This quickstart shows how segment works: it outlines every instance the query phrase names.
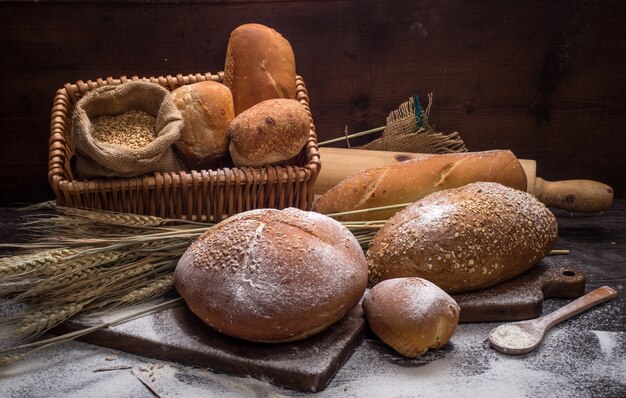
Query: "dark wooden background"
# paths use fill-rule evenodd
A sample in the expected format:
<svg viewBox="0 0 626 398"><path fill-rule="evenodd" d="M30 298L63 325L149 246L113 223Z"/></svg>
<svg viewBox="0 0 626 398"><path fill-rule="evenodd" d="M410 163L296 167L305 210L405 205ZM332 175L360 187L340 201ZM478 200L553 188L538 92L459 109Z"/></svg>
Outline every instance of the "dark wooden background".
<svg viewBox="0 0 626 398"><path fill-rule="evenodd" d="M47 143L51 103L56 90L68 82L111 76L149 76L222 70L229 33L239 24L257 22L272 26L289 39L296 53L297 67L309 87L313 116L322 140L341 135L346 125L351 133L382 125L387 114L415 93L425 100L429 92L435 95L430 121L441 132L459 131L470 150L509 148L520 157L538 160L538 175L551 180L582 178L599 180L613 186L617 197L626 197L625 123L626 119L626 1L572 1L514 0L468 1L356 1L271 1L147 2L143 1L89 2L0 2L0 50L0 139L0 206L53 198L47 182Z"/></svg>

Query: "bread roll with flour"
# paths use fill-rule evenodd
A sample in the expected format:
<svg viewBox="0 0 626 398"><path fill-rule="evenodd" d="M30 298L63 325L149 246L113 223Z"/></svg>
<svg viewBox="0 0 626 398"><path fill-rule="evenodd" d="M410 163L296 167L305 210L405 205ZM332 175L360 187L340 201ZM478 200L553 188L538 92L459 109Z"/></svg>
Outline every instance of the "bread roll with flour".
<svg viewBox="0 0 626 398"><path fill-rule="evenodd" d="M421 278L397 278L384 281L373 287L363 302L363 308L369 325L373 332L384 342L406 357L415 357L423 354L430 348L441 348L446 344L454 333L459 321L460 309L455 300L434 284Z"/></svg>
<svg viewBox="0 0 626 398"><path fill-rule="evenodd" d="M367 284L367 267L364 255L355 237L338 222L320 214L291 208L284 210L264 209L250 211L233 216L211 228L194 242L184 254L177 265L174 275L175 286L192 311L205 322L217 330L231 336L252 341L273 343L300 340L322 331L339 320L360 301Z"/></svg>
<svg viewBox="0 0 626 398"><path fill-rule="evenodd" d="M558 236L558 227L554 215L532 195L494 183L480 182L435 193L409 206L389 219L373 239L367 253L370 283L374 285L384 280L402 277L419 277L431 281L448 293L458 293L488 287L521 274L533 266L550 251Z"/></svg>
<svg viewBox="0 0 626 398"><path fill-rule="evenodd" d="M496 182L519 190L526 191L527 178L522 166L513 153L507 150L492 150L494 151L432 155L388 166L374 168L353 174L322 195L314 205L313 210L325 214L336 213L413 202L434 192L462 186L466 184L478 181ZM343 221L364 220L379 220L388 219L400 209L387 210L348 215L337 218Z"/></svg>
<svg viewBox="0 0 626 398"><path fill-rule="evenodd" d="M176 106L180 111L183 117L184 123L180 139L175 142L175 148L178 155L189 168L194 170L207 169L218 166L219 159L225 157L228 153L228 139L227 134L229 125L234 117L234 112L232 95L228 87L220 83L212 81L205 81L182 86L172 91L172 97Z"/></svg>
<svg viewBox="0 0 626 398"><path fill-rule="evenodd" d="M290 43L280 33L269 27L259 24L245 24L238 27L231 33L227 49L224 72L224 84L230 88L233 95L236 115L264 100L280 98L296 99L296 72L295 57Z"/></svg>

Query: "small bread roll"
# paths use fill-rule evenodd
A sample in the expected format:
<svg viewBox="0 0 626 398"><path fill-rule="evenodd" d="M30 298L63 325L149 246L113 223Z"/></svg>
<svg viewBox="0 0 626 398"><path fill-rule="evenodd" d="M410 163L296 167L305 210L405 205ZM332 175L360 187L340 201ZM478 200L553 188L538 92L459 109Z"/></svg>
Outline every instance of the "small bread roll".
<svg viewBox="0 0 626 398"><path fill-rule="evenodd" d="M557 239L558 229L556 218L546 207L530 194L495 183L480 182L438 192L412 204L389 219L376 235L368 249L367 256L371 285L383 280L402 277L420 277L431 281L448 293L458 293L488 287L521 274L530 268L546 255Z"/></svg>
<svg viewBox="0 0 626 398"><path fill-rule="evenodd" d="M384 281L373 287L363 302L363 308L370 327L379 338L399 353L407 357L415 357L423 354L430 348L440 348L444 346L455 332L459 319L460 309L455 300L434 284L424 279L414 277L392 279Z"/></svg>
<svg viewBox="0 0 626 398"><path fill-rule="evenodd" d="M261 102L235 117L230 126L228 133L230 140L229 150L233 161L237 166L260 166L285 162L295 157L306 143L310 128L310 118L304 107L297 100L281 99L275 99Z"/></svg>
<svg viewBox="0 0 626 398"><path fill-rule="evenodd" d="M260 24L245 24L238 27L231 33L227 49L224 72L224 84L230 88L233 94L236 115L264 100L280 98L296 99L296 72L295 57L290 43L279 33L273 29Z"/></svg>
<svg viewBox="0 0 626 398"><path fill-rule="evenodd" d="M205 81L182 86L172 91L172 96L175 104L183 116L184 124L180 138L175 144L176 152L189 169L199 170L212 168L217 166L219 160L228 154L228 141L227 134L229 126L234 117L233 99L230 90L223 84L212 81Z"/></svg>
<svg viewBox="0 0 626 398"><path fill-rule="evenodd" d="M356 239L342 224L326 216L293 208L283 210L263 209L244 212L229 218L211 228L193 243L178 262L174 275L175 286L192 311L206 323L222 333L250 341L273 343L300 340L324 330L339 320L359 302L367 286L367 268L364 255Z"/></svg>

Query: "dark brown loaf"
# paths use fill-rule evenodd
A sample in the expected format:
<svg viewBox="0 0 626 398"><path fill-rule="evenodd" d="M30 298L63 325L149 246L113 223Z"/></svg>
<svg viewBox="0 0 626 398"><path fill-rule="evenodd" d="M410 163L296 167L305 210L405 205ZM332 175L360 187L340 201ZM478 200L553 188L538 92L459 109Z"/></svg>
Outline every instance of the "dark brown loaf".
<svg viewBox="0 0 626 398"><path fill-rule="evenodd" d="M415 357L423 354L430 348L440 348L444 346L455 332L459 319L460 309L455 300L434 284L421 278L397 278L384 281L373 287L363 302L363 308L369 325L372 330L381 340L406 357Z"/></svg>
<svg viewBox="0 0 626 398"><path fill-rule="evenodd" d="M230 140L229 152L234 163L239 166L260 166L285 162L295 157L306 143L311 125L309 116L305 108L297 100L283 99L265 100L240 114L231 123L228 133Z"/></svg>
<svg viewBox="0 0 626 398"><path fill-rule="evenodd" d="M205 81L179 87L171 92L175 104L183 116L184 124L180 138L175 144L176 151L188 168L197 170L217 167L219 159L225 157L228 153L228 139L227 134L230 123L234 117L233 99L230 90L223 84L212 81Z"/></svg>
<svg viewBox="0 0 626 398"><path fill-rule="evenodd" d="M213 328L231 336L258 342L281 342L299 340L320 332L339 320L358 303L365 290L367 282L367 267L364 254L355 238L338 222L320 214L291 208L284 210L263 209L250 211L236 215L212 227L192 244L179 261L174 274L176 288L194 313Z"/></svg>
<svg viewBox="0 0 626 398"><path fill-rule="evenodd" d="M529 269L547 254L557 239L558 227L554 215L541 203L530 194L495 183L484 183L480 182L435 193L415 203L393 216L375 236L367 252L370 283L375 284L383 280L401 277L421 277L434 283L448 293L458 293L488 287L519 275Z"/></svg>
<svg viewBox="0 0 626 398"><path fill-rule="evenodd" d="M282 35L271 28L258 24L246 24L238 27L231 33L227 49L224 76L224 84L230 88L233 95L236 115L258 103L268 99L282 98L295 99L296 93L296 74L295 57L291 45Z"/></svg>
<svg viewBox="0 0 626 398"><path fill-rule="evenodd" d="M327 214L413 202L435 192L479 181L497 182L516 189L526 191L527 180L523 168L513 153L507 150L495 150L491 151L438 155L432 155L388 166L374 168L353 174L322 195L314 206L314 211ZM343 216L339 220L386 220L400 209L393 209Z"/></svg>

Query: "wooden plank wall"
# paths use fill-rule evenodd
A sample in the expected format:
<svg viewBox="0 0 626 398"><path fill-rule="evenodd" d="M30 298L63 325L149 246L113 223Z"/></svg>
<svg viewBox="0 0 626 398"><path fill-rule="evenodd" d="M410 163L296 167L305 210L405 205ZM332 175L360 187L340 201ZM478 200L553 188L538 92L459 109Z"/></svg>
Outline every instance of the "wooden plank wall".
<svg viewBox="0 0 626 398"><path fill-rule="evenodd" d="M274 27L290 40L295 50L298 70L307 83L320 139L328 139L343 133L345 125L351 133L382 125L387 114L414 93L424 100L429 92L435 94L430 121L442 132L459 131L471 150L510 148L520 157L538 160L538 175L551 180L581 178L596 179L614 186L618 198L626 193L624 129L626 122L626 2L618 0L543 1L539 0L431 1L412 0L384 1L290 1L128 2L1 2L0 47L3 53L0 63L0 115L2 144L0 148L0 206L53 198L47 182L47 143L51 103L56 89L67 82L123 75L149 76L222 70L228 33L241 23L258 22Z"/></svg>

